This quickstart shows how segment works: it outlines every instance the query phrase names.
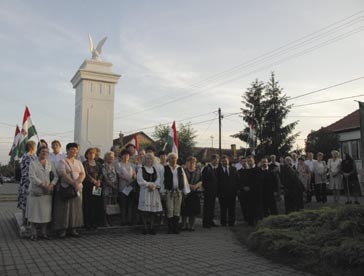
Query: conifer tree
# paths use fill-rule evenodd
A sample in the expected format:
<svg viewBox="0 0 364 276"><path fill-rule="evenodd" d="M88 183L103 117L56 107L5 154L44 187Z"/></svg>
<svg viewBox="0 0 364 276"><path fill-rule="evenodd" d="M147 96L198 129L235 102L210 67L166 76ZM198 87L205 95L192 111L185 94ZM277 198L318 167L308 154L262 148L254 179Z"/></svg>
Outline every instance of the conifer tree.
<svg viewBox="0 0 364 276"><path fill-rule="evenodd" d="M263 109L265 110L262 129L262 139L260 147L259 155L275 154L279 156L282 156L288 153L292 148L296 138L297 138L298 134L292 134L293 131L298 122L297 121L284 125L284 121L291 109L292 105L287 105L288 97L283 93L283 89L279 87L279 82L276 81L274 72L272 72L271 77L266 86L265 91L263 105Z"/></svg>

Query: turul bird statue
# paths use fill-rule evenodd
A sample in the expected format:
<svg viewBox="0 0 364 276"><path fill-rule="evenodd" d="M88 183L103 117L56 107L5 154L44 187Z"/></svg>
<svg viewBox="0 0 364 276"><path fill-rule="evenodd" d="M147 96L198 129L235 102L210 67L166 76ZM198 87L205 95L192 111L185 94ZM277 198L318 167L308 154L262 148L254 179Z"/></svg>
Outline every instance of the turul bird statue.
<svg viewBox="0 0 364 276"><path fill-rule="evenodd" d="M108 37L105 37L98 43L96 48L94 48L94 44L90 33L87 35L89 36L90 46L90 50L92 54L92 59L94 60L101 61L101 60L100 56L102 52L102 48L107 38Z"/></svg>

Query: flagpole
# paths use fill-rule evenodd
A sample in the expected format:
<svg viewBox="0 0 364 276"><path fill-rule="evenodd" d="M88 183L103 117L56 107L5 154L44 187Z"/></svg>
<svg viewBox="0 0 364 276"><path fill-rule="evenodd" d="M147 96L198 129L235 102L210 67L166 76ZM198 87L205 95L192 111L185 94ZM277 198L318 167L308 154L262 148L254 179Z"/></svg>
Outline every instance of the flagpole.
<svg viewBox="0 0 364 276"><path fill-rule="evenodd" d="M361 166L362 170L361 172L360 179L361 185L364 181L364 103L359 101L357 101L359 105L359 110L360 128L360 140L361 144L360 151Z"/></svg>

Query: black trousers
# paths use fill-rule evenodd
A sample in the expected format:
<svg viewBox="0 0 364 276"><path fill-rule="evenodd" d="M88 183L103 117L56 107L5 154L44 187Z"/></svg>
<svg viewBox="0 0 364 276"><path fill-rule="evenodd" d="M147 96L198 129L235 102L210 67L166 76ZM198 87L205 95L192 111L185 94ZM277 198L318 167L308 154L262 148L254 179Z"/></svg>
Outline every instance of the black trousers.
<svg viewBox="0 0 364 276"><path fill-rule="evenodd" d="M204 193L203 210L203 225L206 226L210 226L214 223L213 221L214 217L215 205L216 198L216 194L211 192L206 192Z"/></svg>
<svg viewBox="0 0 364 276"><path fill-rule="evenodd" d="M225 226L227 224L232 227L235 223L235 216L236 200L236 196L232 196L234 197L219 198L220 210L220 221L221 225Z"/></svg>
<svg viewBox="0 0 364 276"><path fill-rule="evenodd" d="M266 217L270 215L277 215L278 213L277 206L275 198L273 194L269 195L264 195L263 198L263 216Z"/></svg>
<svg viewBox="0 0 364 276"><path fill-rule="evenodd" d="M326 187L326 183L318 183L314 185L314 190L317 203L318 202L323 202L323 203L327 202L327 196Z"/></svg>

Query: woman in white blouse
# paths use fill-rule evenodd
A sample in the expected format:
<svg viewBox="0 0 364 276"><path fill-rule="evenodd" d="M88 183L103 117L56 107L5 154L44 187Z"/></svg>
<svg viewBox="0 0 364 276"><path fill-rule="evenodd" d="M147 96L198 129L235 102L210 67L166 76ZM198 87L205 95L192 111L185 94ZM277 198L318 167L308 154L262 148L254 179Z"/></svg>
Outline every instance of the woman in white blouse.
<svg viewBox="0 0 364 276"><path fill-rule="evenodd" d="M339 157L339 152L335 150L331 151L332 158L328 160L328 162L327 166L330 178L329 187L333 192L334 201L335 203L339 202L340 194L340 193L343 188L342 178L341 171L341 164L342 160Z"/></svg>
<svg viewBox="0 0 364 276"><path fill-rule="evenodd" d="M152 153L148 153L144 156L142 168L138 170L137 177L137 181L140 187L139 201L138 206L138 210L142 212L142 216L144 227L142 234L148 234L148 219L150 222L150 226L149 233L155 236L154 224L156 213L162 212L162 206L159 191L161 187L160 182L160 178L158 173L155 167L153 166L155 157Z"/></svg>
<svg viewBox="0 0 364 276"><path fill-rule="evenodd" d="M37 225L40 226L42 235L41 238L48 239L47 230L47 223L51 222L52 210L52 192L58 180L58 178L55 167L48 159L49 151L47 147L41 146L43 147L38 148L37 153L38 158L30 163L29 172L30 187L29 204L29 210L28 219L31 224L31 240L35 241L38 238L37 233Z"/></svg>

